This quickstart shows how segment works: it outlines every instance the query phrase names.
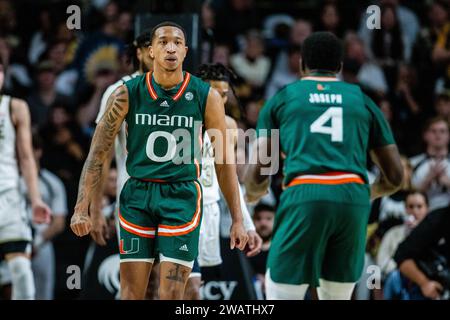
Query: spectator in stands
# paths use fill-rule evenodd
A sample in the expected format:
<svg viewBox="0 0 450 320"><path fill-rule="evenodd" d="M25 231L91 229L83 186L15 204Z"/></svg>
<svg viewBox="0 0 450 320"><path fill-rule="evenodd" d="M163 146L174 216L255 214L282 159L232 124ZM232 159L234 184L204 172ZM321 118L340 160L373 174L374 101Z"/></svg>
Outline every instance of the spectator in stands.
<svg viewBox="0 0 450 320"><path fill-rule="evenodd" d="M420 101L424 107L429 103L429 99L435 90L436 79L446 70L440 64L439 60L445 57L444 51L440 49L436 49L438 41L442 42L446 31L450 29L449 12L449 5L447 1L443 0L435 0L428 9L428 15L429 25L423 28L417 38L414 45L412 59L412 63L417 70L421 90Z"/></svg>
<svg viewBox="0 0 450 320"><path fill-rule="evenodd" d="M40 56L47 50L48 44L51 38L54 34L54 29L52 24L50 12L47 8L43 8L39 13L39 29L35 31L32 36L30 44L28 50L28 60L30 64L38 63Z"/></svg>
<svg viewBox="0 0 450 320"><path fill-rule="evenodd" d="M442 298L446 299L450 299L450 276L449 278L450 271L448 262L450 261L450 216L449 207L445 207L429 213L426 217L409 235L399 246L395 254L394 259L398 266L405 287L409 289L406 293L406 298L415 299L438 299Z"/></svg>
<svg viewBox="0 0 450 320"><path fill-rule="evenodd" d="M75 90L79 91L84 90L87 85L94 83L96 72L95 72L103 62L113 66L115 70L118 70L120 58L124 53L125 49L125 44L117 35L116 25L117 11L115 2L110 2L98 18L101 24L100 30L92 33L85 37L78 47L72 66L75 70L78 76L78 81Z"/></svg>
<svg viewBox="0 0 450 320"><path fill-rule="evenodd" d="M46 50L41 54L40 59L42 61L51 61L53 68L52 68L56 76L55 82L56 90L59 94L67 96L72 95L74 92L77 78L77 74L72 70L66 70L73 57L72 58L73 53L68 52L69 45L73 51L76 46L76 39L69 40L59 40L55 39L48 44ZM71 35L64 35L67 37ZM66 28L64 23L64 27Z"/></svg>
<svg viewBox="0 0 450 320"><path fill-rule="evenodd" d="M210 63L213 59L214 48L215 32L215 28L216 24L215 17L216 15L212 7L210 0L203 2L201 10L201 17L202 21L201 25L202 27L202 33L201 40L202 38L201 49L201 54L200 63L203 64Z"/></svg>
<svg viewBox="0 0 450 320"><path fill-rule="evenodd" d="M244 51L236 54L232 55L230 61L231 65L235 72L247 82L255 89L259 89L264 86L270 70L271 64L270 60L264 54L264 42L260 32L253 30L246 34Z"/></svg>
<svg viewBox="0 0 450 320"><path fill-rule="evenodd" d="M449 11L449 6L448 2L446 3L439 3L438 7L433 8L438 15L437 21L441 23L440 29L435 30L436 34L436 37L433 49L432 50L432 60L437 67L441 72L439 72L439 76L441 76L443 81L443 87L446 89L450 89L450 22L448 17ZM443 6L439 10L439 5Z"/></svg>
<svg viewBox="0 0 450 320"><path fill-rule="evenodd" d="M392 104L395 122L395 127L394 132L396 132L397 136L401 136L401 140L397 142L403 152L409 155L417 154L420 150L418 144L412 144L411 141L420 141L420 132L417 130L410 130L410 128L420 128L423 121L423 114L421 106L418 101L418 96L420 91L415 70L415 69L408 65L404 64L401 64L397 67L398 71L397 82L395 87L391 87L389 97Z"/></svg>
<svg viewBox="0 0 450 320"><path fill-rule="evenodd" d="M264 288L265 276L268 253L270 246L273 229L274 219L275 213L275 209L271 206L263 204L258 204L254 209L253 217L253 221L255 225L256 231L263 241L261 252L256 256L249 258L251 264L256 275L256 282L260 284L263 294L265 290Z"/></svg>
<svg viewBox="0 0 450 320"><path fill-rule="evenodd" d="M331 1L325 1L323 5L321 6L319 15L319 20L315 28L316 31L328 31L334 33L337 37L342 37L342 31L340 21L341 23L340 14L338 8L335 2Z"/></svg>
<svg viewBox="0 0 450 320"><path fill-rule="evenodd" d="M84 161L87 155L87 151L89 147L89 138L84 135L80 127L74 118L69 107L61 103L57 103L50 111L48 124L42 130L41 135L45 142L42 162L42 166L54 173L62 180L67 190L69 207L71 207L75 200L78 186L78 181Z"/></svg>
<svg viewBox="0 0 450 320"><path fill-rule="evenodd" d="M113 60L103 60L101 61L97 61L97 64L93 66L93 70L91 71L94 75L93 78L92 85L85 88L85 89L80 95L79 102L80 104L78 108L76 118L84 133L89 136L93 135L95 124L95 120L97 116L102 96L106 89L115 82L116 82L118 77L117 66Z"/></svg>
<svg viewBox="0 0 450 320"><path fill-rule="evenodd" d="M446 119L449 124L450 124L450 91L447 91L440 94L436 97L435 108L437 115L442 117Z"/></svg>
<svg viewBox="0 0 450 320"><path fill-rule="evenodd" d="M230 45L233 51L237 49L239 41L238 37L252 29L259 27L260 23L258 13L255 7L255 0L227 0L225 1L221 1L223 5L215 9L216 15L216 39L220 42L224 42Z"/></svg>
<svg viewBox="0 0 450 320"><path fill-rule="evenodd" d="M300 47L305 39L311 34L313 29L312 25L309 21L305 20L299 19L293 25L290 32L289 45L290 48L295 47ZM289 63L288 53L285 49L279 53L274 62L275 65L272 72L273 74L277 74L290 73L289 68L290 70Z"/></svg>
<svg viewBox="0 0 450 320"><path fill-rule="evenodd" d="M430 205L430 211L447 206L450 202L450 196L449 192L450 184L450 160L448 151L449 137L449 125L445 118L440 117L436 117L427 121L424 132L423 137L426 145L425 152L410 159L413 169L412 186L427 193Z"/></svg>
<svg viewBox="0 0 450 320"><path fill-rule="evenodd" d="M13 94L15 97L24 98L28 95L28 91L32 84L32 81L25 66L21 63L15 59L15 55L13 53L14 49L12 40L0 34L0 58L4 67L5 71L4 82L2 89L5 93Z"/></svg>
<svg viewBox="0 0 450 320"><path fill-rule="evenodd" d="M393 6L383 6L381 10L381 28L373 30L372 40L370 45L371 55L375 60L383 69L386 78L390 87L393 87L397 77L397 64L405 60L405 56L410 55L411 47L412 43L407 47L395 9Z"/></svg>
<svg viewBox="0 0 450 320"><path fill-rule="evenodd" d="M118 14L117 23L117 37L123 41L125 43L131 43L134 39L132 31L133 29L133 17L132 13L128 10L123 10Z"/></svg>
<svg viewBox="0 0 450 320"><path fill-rule="evenodd" d="M399 244L404 240L414 227L415 227L424 219L428 212L428 200L426 194L420 191L412 190L407 193L405 201L405 208L407 216L402 224L389 229L383 237L378 251L376 263L381 268L383 279L391 272L396 269L397 266L393 258Z"/></svg>
<svg viewBox="0 0 450 320"><path fill-rule="evenodd" d="M300 77L300 66L301 50L300 46L290 46L288 50L288 66L289 68L287 72L279 72L275 71L272 75L267 85L265 95L265 99L268 100L279 91L282 87L299 79Z"/></svg>
<svg viewBox="0 0 450 320"><path fill-rule="evenodd" d="M381 68L376 64L368 59L363 42L355 33L348 33L344 40L345 48L345 58L347 62L351 61L357 65L355 68L357 70L357 81L363 86L374 92L379 96L384 96L388 91L388 84Z"/></svg>
<svg viewBox="0 0 450 320"><path fill-rule="evenodd" d="M36 79L37 81L36 86L27 100L30 110L31 119L33 128L36 129L41 128L46 125L48 118L49 112L53 104L58 100L66 101L68 98L57 93L55 83L56 75L53 61L47 60L39 63L36 69Z"/></svg>
<svg viewBox="0 0 450 320"><path fill-rule="evenodd" d="M228 68L230 67L230 49L228 45L224 44L215 44L213 52L212 63L219 63L223 65Z"/></svg>
<svg viewBox="0 0 450 320"><path fill-rule="evenodd" d="M403 40L406 47L410 47L414 42L420 29L419 21L416 15L413 11L406 7L399 4L399 0L380 0L377 4L381 6L390 6L395 10L395 14L398 18L401 30L403 30ZM369 49L372 42L372 38L374 35L374 30L367 28L366 22L367 18L365 10L360 20L360 25L358 33L361 38L364 42L365 46ZM406 52L406 61L409 61L410 56Z"/></svg>

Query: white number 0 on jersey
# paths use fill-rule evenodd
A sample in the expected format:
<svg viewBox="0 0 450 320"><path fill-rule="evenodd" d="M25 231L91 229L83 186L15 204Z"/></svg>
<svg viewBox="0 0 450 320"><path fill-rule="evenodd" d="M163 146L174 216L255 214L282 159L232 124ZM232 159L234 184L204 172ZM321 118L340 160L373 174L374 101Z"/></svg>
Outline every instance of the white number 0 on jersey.
<svg viewBox="0 0 450 320"><path fill-rule="evenodd" d="M311 124L310 129L311 133L318 133L331 135L331 142L343 142L343 132L342 107L330 107L318 118ZM323 125L331 119L331 126L325 126Z"/></svg>

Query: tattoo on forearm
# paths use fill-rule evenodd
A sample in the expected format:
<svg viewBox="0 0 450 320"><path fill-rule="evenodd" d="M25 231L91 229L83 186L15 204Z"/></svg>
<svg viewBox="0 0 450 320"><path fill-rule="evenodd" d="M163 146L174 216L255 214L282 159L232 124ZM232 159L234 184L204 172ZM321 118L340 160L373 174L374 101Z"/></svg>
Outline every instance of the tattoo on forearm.
<svg viewBox="0 0 450 320"><path fill-rule="evenodd" d="M185 281L186 276L187 272L186 270L180 270L180 265L176 265L175 268L176 269L171 269L167 272L169 272L169 275L166 276L166 279L184 283Z"/></svg>
<svg viewBox="0 0 450 320"><path fill-rule="evenodd" d="M109 97L107 104L107 110L98 125L92 140L91 147L88 157L84 165L80 179L78 194L77 205L84 202L88 196L93 194L92 190L95 190L101 183L101 177L103 166L109 151L114 141L115 136L119 130L126 112L126 107L128 103L128 95L126 90L120 90Z"/></svg>

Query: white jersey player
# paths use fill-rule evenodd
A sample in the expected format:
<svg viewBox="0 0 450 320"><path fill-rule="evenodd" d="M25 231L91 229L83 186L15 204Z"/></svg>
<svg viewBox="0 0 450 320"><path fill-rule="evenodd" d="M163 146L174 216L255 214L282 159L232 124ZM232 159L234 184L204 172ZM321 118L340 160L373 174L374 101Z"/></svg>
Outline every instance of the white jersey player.
<svg viewBox="0 0 450 320"><path fill-rule="evenodd" d="M36 222L45 223L50 221L50 210L41 198L38 187L37 171L31 145L30 117L28 107L24 101L5 95L0 95L0 219L0 260L6 260L10 273L12 285L12 299L35 299L35 290L30 260L31 240L30 220L26 213L25 202L19 191L19 165L29 191L28 195L32 206L33 218ZM4 73L3 64L0 60L0 91L3 85Z"/></svg>
<svg viewBox="0 0 450 320"><path fill-rule="evenodd" d="M203 191L203 215L200 229L198 261L198 267L214 267L219 266L222 262L220 247L220 209L218 201L221 199L220 190L214 165L214 157L212 145L209 137L206 132L204 136L202 163L202 171L200 179ZM211 87L218 91L222 97L225 106L227 99L227 94L229 90L229 81L228 70L222 65L217 64L215 65L201 65L199 75L201 79L210 83ZM254 224L246 206L241 189L239 187L241 208L244 220L244 226L249 237L248 244L250 249L246 256L253 256L259 253L261 249L262 241L261 237L256 233ZM186 287L185 294L185 299L199 299L199 293L201 273L197 268L197 264L195 263ZM230 117L226 116L226 120L227 130L233 130L233 137L230 148L235 150L237 141L236 139L237 127L236 121Z"/></svg>

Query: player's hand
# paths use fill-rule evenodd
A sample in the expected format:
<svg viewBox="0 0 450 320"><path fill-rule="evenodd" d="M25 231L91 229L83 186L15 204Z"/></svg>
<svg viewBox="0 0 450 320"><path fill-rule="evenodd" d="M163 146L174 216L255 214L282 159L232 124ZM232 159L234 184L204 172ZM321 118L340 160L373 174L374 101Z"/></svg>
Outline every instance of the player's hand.
<svg viewBox="0 0 450 320"><path fill-rule="evenodd" d="M247 257L252 257L260 253L261 252L262 242L263 242L261 237L259 236L257 232L253 230L249 230L247 233L248 237L248 241L247 245L249 249L249 250L246 254Z"/></svg>
<svg viewBox="0 0 450 320"><path fill-rule="evenodd" d="M106 219L102 213L100 211L100 213L91 218L92 224L90 234L92 238L98 245L105 246L106 244L106 240L110 238L109 229Z"/></svg>
<svg viewBox="0 0 450 320"><path fill-rule="evenodd" d="M33 221L34 222L38 224L42 224L46 223L46 224L50 223L51 217L51 210L41 199L37 200L32 203Z"/></svg>
<svg viewBox="0 0 450 320"><path fill-rule="evenodd" d="M248 240L248 236L246 231L242 222L233 222L231 227L230 234L230 248L233 249L236 247L242 251L244 250Z"/></svg>
<svg viewBox="0 0 450 320"><path fill-rule="evenodd" d="M442 292L443 288L441 284L435 281L427 281L420 287L423 295L428 298L433 299L439 299L440 297L440 293Z"/></svg>
<svg viewBox="0 0 450 320"><path fill-rule="evenodd" d="M88 214L79 213L75 212L72 217L70 226L72 230L77 236L81 237L86 235L89 234L92 229L92 224L91 219Z"/></svg>

